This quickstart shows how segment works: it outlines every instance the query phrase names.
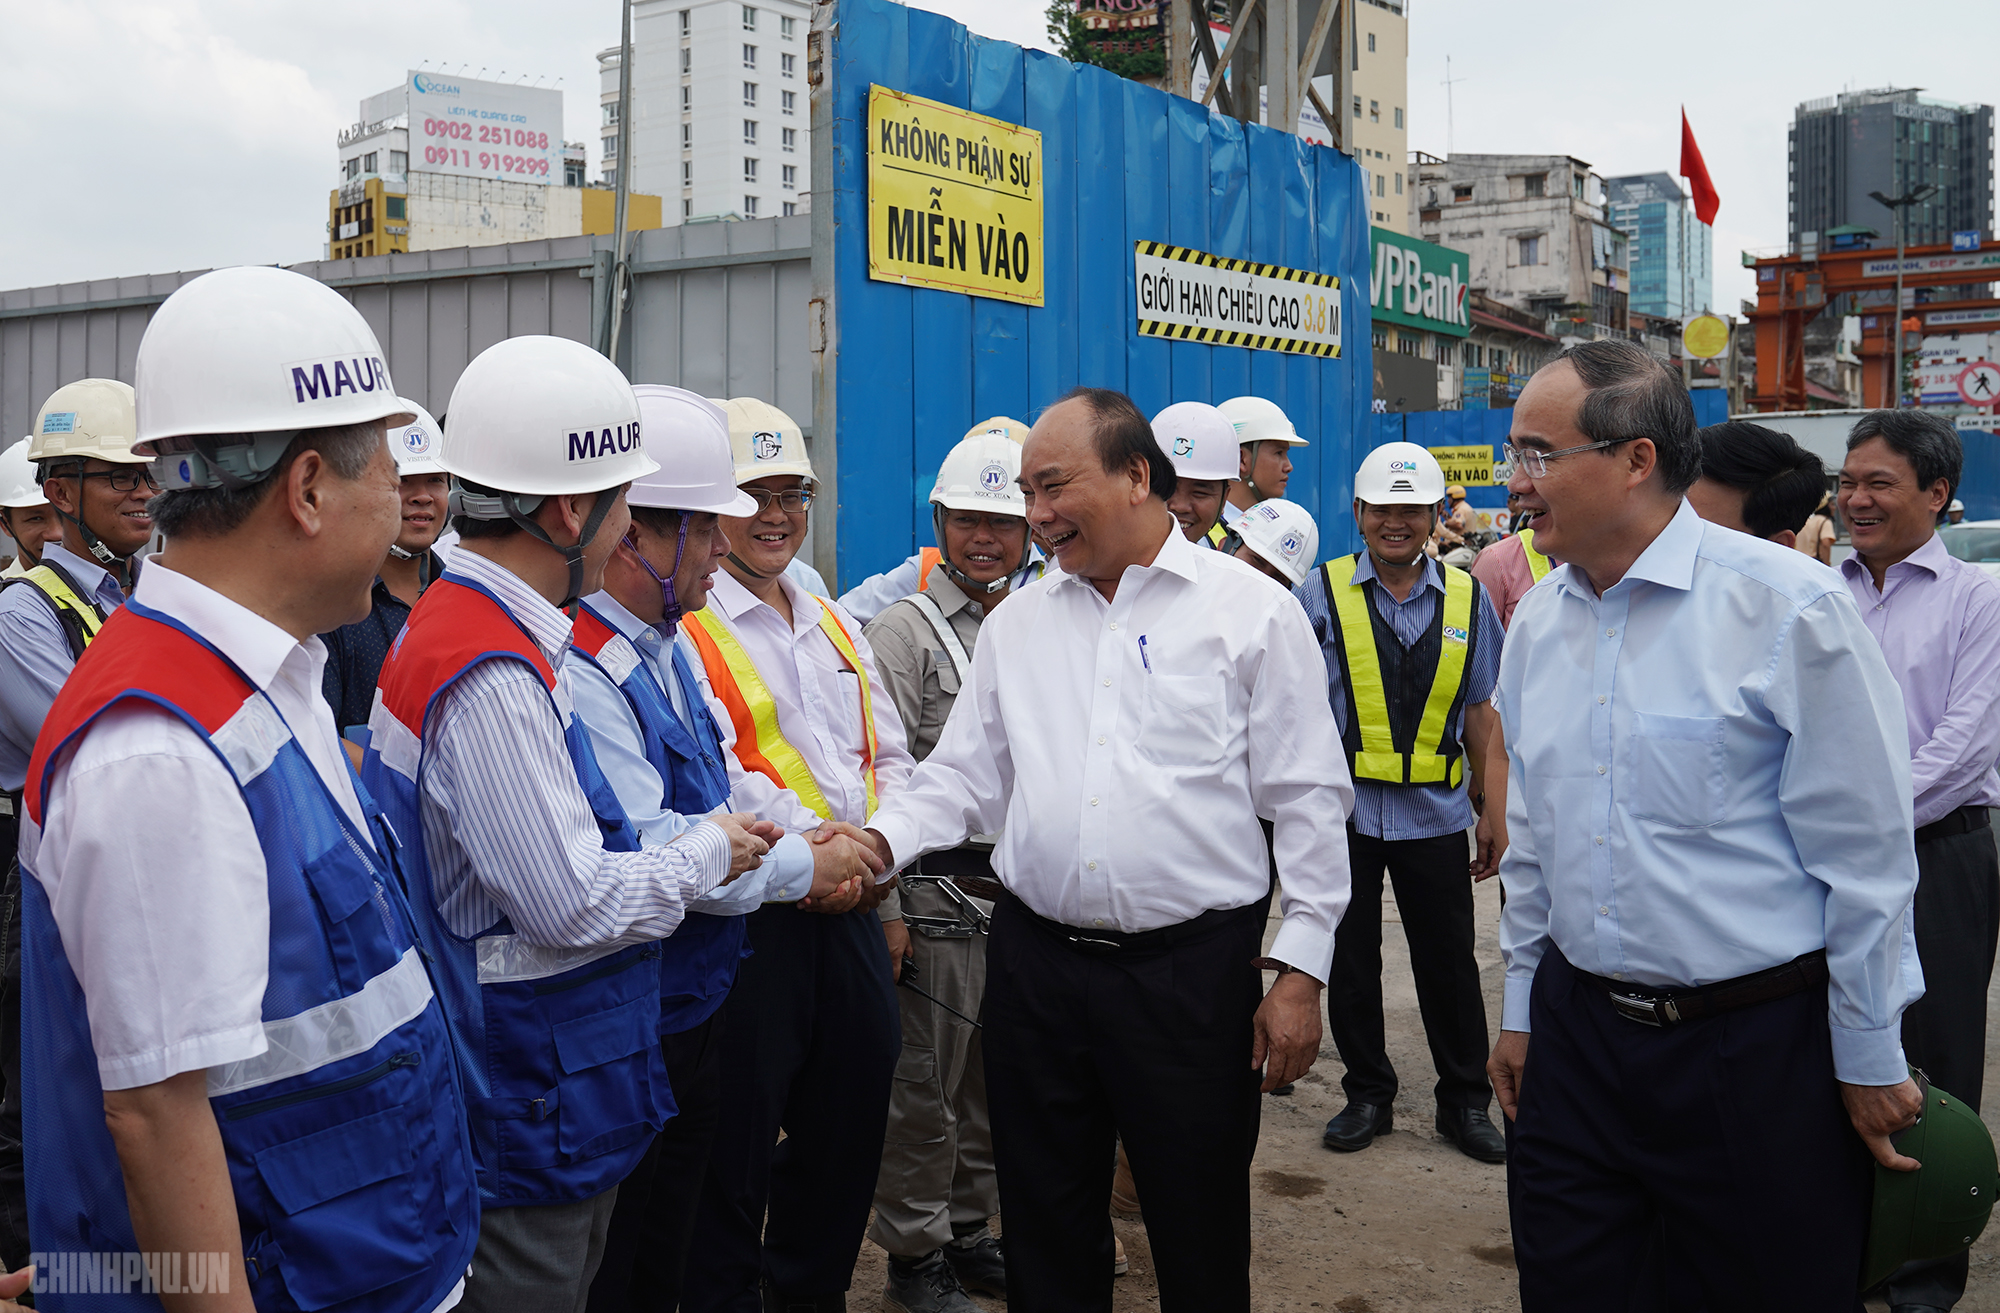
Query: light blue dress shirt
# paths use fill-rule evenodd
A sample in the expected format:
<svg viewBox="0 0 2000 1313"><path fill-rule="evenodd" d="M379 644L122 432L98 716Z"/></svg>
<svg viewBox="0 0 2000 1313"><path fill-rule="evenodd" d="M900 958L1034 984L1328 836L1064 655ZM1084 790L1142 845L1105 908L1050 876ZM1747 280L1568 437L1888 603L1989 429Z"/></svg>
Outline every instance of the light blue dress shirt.
<svg viewBox="0 0 2000 1313"><path fill-rule="evenodd" d="M1703 522L1686 504L1619 582L1598 598L1581 572L1562 565L1518 604L1496 690L1511 762L1501 941L1506 970L1502 1028L1528 1031L1530 982L1551 943L1581 971L1651 986L1697 986L1764 970L1825 947L1834 1070L1848 1084L1889 1085L1907 1078L1899 1033L1903 1010L1924 992L1910 912L1916 881L1909 760L1901 692L1838 574L1799 552Z"/></svg>
<svg viewBox="0 0 2000 1313"><path fill-rule="evenodd" d="M1469 796L1469 771L1456 787L1439 784L1403 785L1356 779L1352 824L1359 834L1391 841L1429 838L1469 829L1476 819ZM1478 589L1480 609L1463 702L1450 727L1453 741L1464 742L1464 708L1490 701L1497 678L1505 634L1488 592L1483 586ZM1328 607L1323 567L1293 590L1312 624L1326 665L1330 703L1336 723L1346 732L1350 704L1342 677L1337 638L1338 623ZM1445 587L1441 565L1427 556L1423 579L1401 603L1385 588L1374 589L1375 608L1406 647L1418 641L1431 624ZM1371 555L1364 551L1353 576L1356 583L1379 578Z"/></svg>
<svg viewBox="0 0 2000 1313"><path fill-rule="evenodd" d="M74 665L67 638L46 597L32 583L22 582L0 589L0 790L19 791L23 786L33 747L47 713ZM83 596L108 614L122 606L126 596L110 574L92 560L70 553L58 542L44 547L43 561L60 566L80 588Z"/></svg>
<svg viewBox="0 0 2000 1313"><path fill-rule="evenodd" d="M662 807L666 786L645 755L643 731L625 698L596 665L566 654L561 676L571 689L576 712L589 732L598 764L646 846L657 847L672 843L703 817L690 818ZM813 859L808 839L791 833L775 844L760 865L707 897L688 903L689 910L722 916L746 914L767 901L797 902L811 892ZM674 712L693 730L685 695L671 668L674 645L671 638L636 617L609 593L602 590L585 601L631 643L648 675L669 695Z"/></svg>

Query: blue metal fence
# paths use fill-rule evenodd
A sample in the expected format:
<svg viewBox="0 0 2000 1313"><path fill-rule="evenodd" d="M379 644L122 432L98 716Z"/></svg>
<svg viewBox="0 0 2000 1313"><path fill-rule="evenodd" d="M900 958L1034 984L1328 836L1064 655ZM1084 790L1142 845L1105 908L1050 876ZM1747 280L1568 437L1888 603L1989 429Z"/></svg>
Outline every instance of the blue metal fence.
<svg viewBox="0 0 2000 1313"><path fill-rule="evenodd" d="M848 586L930 542L929 490L942 457L974 422L1001 413L1027 421L1072 386L1091 385L1125 390L1149 416L1176 400L1211 401L1251 392L1278 402L1311 445L1297 449L1289 496L1310 507L1338 542L1348 531L1353 465L1371 440L1367 221L1360 168L1351 158L1086 66L976 35L936 13L878 0L838 0L819 95L833 97L831 194L815 212L833 223L837 552L840 586ZM1045 180L1044 306L1038 308L868 279L865 127L869 85L879 84L1036 129L1042 134ZM1331 359L1141 337L1135 325L1133 243L1143 239L1342 276L1343 357Z"/></svg>

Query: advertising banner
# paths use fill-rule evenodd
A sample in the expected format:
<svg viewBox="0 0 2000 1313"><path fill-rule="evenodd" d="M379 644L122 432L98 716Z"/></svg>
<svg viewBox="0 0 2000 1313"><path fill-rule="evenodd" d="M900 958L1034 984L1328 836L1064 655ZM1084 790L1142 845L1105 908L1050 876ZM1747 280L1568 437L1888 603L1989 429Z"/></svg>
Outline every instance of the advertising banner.
<svg viewBox="0 0 2000 1313"><path fill-rule="evenodd" d="M1907 254L1901 263L1903 273L1991 273L2000 272L2000 249L1982 251L1918 256ZM1868 261L1862 265L1862 277L1894 277L1897 271L1898 260L1893 255L1887 258Z"/></svg>
<svg viewBox="0 0 2000 1313"><path fill-rule="evenodd" d="M1450 336L1466 336L1470 330L1465 280L1470 258L1463 253L1374 226L1371 230L1372 275L1370 280L1371 318Z"/></svg>
<svg viewBox="0 0 2000 1313"><path fill-rule="evenodd" d="M1224 257L1158 242L1140 241L1134 244L1137 331L1143 335L1336 358L1341 350L1340 279L1336 276Z"/></svg>
<svg viewBox="0 0 2000 1313"><path fill-rule="evenodd" d="M1490 397L1491 379L1488 369L1467 367L1463 371L1461 386L1462 395L1461 410L1490 409Z"/></svg>
<svg viewBox="0 0 2000 1313"><path fill-rule="evenodd" d="M498 180L560 185L562 181L562 93L558 90L455 77L431 72L410 71L406 84L410 161L410 170Z"/></svg>
<svg viewBox="0 0 2000 1313"><path fill-rule="evenodd" d="M875 84L869 92L868 139L869 278L1041 306L1044 302L1042 146L1040 132Z"/></svg>
<svg viewBox="0 0 2000 1313"><path fill-rule="evenodd" d="M1435 447L1426 448L1442 467L1446 483L1467 486L1490 486L1494 485L1494 449L1490 444L1477 446Z"/></svg>

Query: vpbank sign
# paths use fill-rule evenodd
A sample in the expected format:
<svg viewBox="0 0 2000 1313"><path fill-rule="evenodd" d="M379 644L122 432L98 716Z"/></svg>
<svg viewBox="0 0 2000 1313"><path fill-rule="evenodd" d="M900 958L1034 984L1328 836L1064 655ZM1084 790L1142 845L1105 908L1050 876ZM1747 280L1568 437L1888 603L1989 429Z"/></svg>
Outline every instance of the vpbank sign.
<svg viewBox="0 0 2000 1313"><path fill-rule="evenodd" d="M1471 331L1465 281L1469 268L1468 255L1375 226L1371 230L1370 306L1373 319L1452 336L1465 336Z"/></svg>

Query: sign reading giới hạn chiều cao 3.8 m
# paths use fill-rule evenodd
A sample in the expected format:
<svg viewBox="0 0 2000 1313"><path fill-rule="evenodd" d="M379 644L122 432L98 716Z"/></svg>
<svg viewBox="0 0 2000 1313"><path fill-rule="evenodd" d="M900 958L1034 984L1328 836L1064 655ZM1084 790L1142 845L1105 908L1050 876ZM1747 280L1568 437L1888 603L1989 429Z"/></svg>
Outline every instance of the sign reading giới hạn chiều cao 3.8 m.
<svg viewBox="0 0 2000 1313"><path fill-rule="evenodd" d="M1141 335L1337 358L1341 349L1340 277L1251 261L1232 259L1150 240L1134 243L1136 329Z"/></svg>
<svg viewBox="0 0 2000 1313"><path fill-rule="evenodd" d="M1043 189L1041 135L1037 131L874 84L870 89L868 137L869 278L1036 305L1043 305Z"/></svg>

